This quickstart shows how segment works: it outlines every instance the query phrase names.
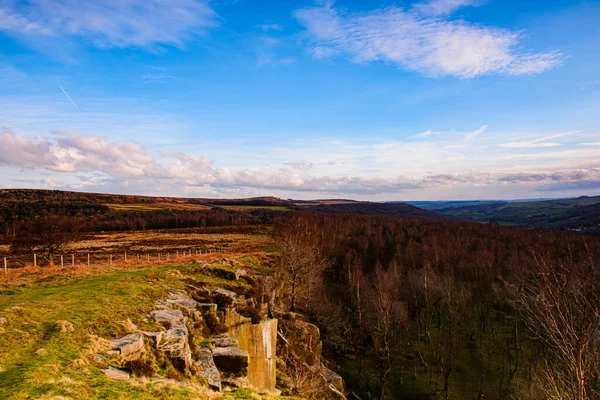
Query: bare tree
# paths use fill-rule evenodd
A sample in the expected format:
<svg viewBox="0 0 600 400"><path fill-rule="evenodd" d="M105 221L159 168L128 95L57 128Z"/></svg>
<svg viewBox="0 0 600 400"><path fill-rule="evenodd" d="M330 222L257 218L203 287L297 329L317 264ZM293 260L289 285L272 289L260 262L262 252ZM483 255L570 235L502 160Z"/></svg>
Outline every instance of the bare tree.
<svg viewBox="0 0 600 400"><path fill-rule="evenodd" d="M11 245L11 251L15 253L28 253L37 252L50 265L54 265L53 258L54 254L63 250L79 236L83 223L81 220L64 217L50 217L34 221L23 226L17 233Z"/></svg>
<svg viewBox="0 0 600 400"><path fill-rule="evenodd" d="M318 251L315 245L316 236L309 228L309 226L301 221L294 221L297 223L291 223L281 227L278 232L276 238L276 243L280 252L280 256L278 262L278 268L282 278L286 281L289 293L290 311L295 311L297 306L297 300L300 295L310 296L311 283L314 283L315 276L318 276L323 268L323 261L319 256Z"/></svg>
<svg viewBox="0 0 600 400"><path fill-rule="evenodd" d="M587 261L575 264L570 257L566 263L553 263L546 257L535 257L533 274L520 285L508 285L515 307L523 316L532 331L549 346L559 365L553 365L553 360L547 360L543 387L550 399L564 399L568 398L580 400L600 397L599 385L598 360L600 317L600 274L590 256Z"/></svg>
<svg viewBox="0 0 600 400"><path fill-rule="evenodd" d="M399 300L398 292L399 284L397 275L393 269L384 270L379 264L376 269L372 284L370 287L369 296L370 315L372 319L370 325L371 331L379 358L381 367L380 384L380 399L384 399L387 384L392 368L395 351L401 341L400 335L407 323L408 317L405 303Z"/></svg>

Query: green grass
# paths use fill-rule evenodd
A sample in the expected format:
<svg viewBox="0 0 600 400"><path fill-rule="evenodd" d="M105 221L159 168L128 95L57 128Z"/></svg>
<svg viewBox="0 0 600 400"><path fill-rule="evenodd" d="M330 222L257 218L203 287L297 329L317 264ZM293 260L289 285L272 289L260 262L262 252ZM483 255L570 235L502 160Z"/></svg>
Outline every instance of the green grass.
<svg viewBox="0 0 600 400"><path fill-rule="evenodd" d="M184 287L183 278L189 277L212 284L226 283L215 277L198 274L196 266L189 265L167 266L102 272L82 279L60 278L58 282L31 284L27 286L0 287L0 316L8 319L7 323L0 326L0 399L58 398L145 399L165 398L174 399L205 398L203 388L191 381L185 386L160 383L145 383L139 380L117 381L108 379L93 362L93 356L98 350L98 338L110 339L128 332L126 320L143 327L143 320L153 307L155 300L165 297L171 287ZM74 326L73 332L62 333L57 321L66 320Z"/></svg>

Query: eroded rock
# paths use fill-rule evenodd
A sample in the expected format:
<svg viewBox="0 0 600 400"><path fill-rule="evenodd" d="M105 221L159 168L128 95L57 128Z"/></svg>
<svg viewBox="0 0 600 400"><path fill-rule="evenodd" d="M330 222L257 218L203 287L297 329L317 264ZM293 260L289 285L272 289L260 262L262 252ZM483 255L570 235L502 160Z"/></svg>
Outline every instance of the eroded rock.
<svg viewBox="0 0 600 400"><path fill-rule="evenodd" d="M169 329L164 335L161 347L160 348L167 356L171 361L174 367L183 372L191 370L192 362L191 352L188 339L189 333L187 327L182 326Z"/></svg>
<svg viewBox="0 0 600 400"><path fill-rule="evenodd" d="M221 375L214 362L212 352L209 348L201 348L196 350L195 354L197 361L197 365L201 370L201 375L207 382L210 388L217 391L221 391Z"/></svg>
<svg viewBox="0 0 600 400"><path fill-rule="evenodd" d="M114 350L118 351L121 356L124 357L130 356L132 354L142 351L144 347L144 342L142 334L138 333L132 333L119 338L115 339L109 341L112 346Z"/></svg>

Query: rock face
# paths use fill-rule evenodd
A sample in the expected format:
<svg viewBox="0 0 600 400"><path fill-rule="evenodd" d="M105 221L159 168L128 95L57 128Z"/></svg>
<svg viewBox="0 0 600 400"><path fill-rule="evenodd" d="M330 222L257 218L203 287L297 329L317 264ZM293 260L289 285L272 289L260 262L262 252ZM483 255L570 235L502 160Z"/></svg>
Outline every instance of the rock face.
<svg viewBox="0 0 600 400"><path fill-rule="evenodd" d="M248 384L259 391L267 393L275 393L276 379L276 354L277 332L277 319L264 320L257 324L242 324L230 329L230 335L239 341L239 347L248 352L249 357L248 374Z"/></svg>
<svg viewBox="0 0 600 400"><path fill-rule="evenodd" d="M247 352L237 347L231 346L229 347L217 347L213 349L212 354L214 362L219 370L228 373L236 375L242 374L249 364L249 357Z"/></svg>
<svg viewBox="0 0 600 400"><path fill-rule="evenodd" d="M113 347L122 357L126 357L138 352L142 351L144 347L144 340L142 334L138 333L132 333L116 339L110 341L110 343Z"/></svg>
<svg viewBox="0 0 600 400"><path fill-rule="evenodd" d="M209 348L201 348L196 350L195 355L197 365L201 371L201 375L207 382L210 388L217 391L221 391L221 375L214 362L212 352Z"/></svg>

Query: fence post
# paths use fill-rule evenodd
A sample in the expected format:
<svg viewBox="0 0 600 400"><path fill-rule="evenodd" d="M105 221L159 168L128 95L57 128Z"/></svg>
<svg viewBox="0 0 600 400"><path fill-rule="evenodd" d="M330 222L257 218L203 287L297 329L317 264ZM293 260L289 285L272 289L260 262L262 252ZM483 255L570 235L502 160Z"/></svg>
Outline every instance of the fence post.
<svg viewBox="0 0 600 400"><path fill-rule="evenodd" d="M72 256L72 267L75 267L75 257L73 253Z"/></svg>
<svg viewBox="0 0 600 400"><path fill-rule="evenodd" d="M87 266L90 267L90 253L87 253Z"/></svg>
<svg viewBox="0 0 600 400"><path fill-rule="evenodd" d="M179 256L179 252L180 251L176 250L176 255L175 259L177 259Z"/></svg>
<svg viewBox="0 0 600 400"><path fill-rule="evenodd" d="M4 257L4 271L6 275L7 273L7 259L8 258Z"/></svg>
<svg viewBox="0 0 600 400"><path fill-rule="evenodd" d="M137 260L138 264L140 261L140 256L141 255L137 254Z"/></svg>
<svg viewBox="0 0 600 400"><path fill-rule="evenodd" d="M111 267L113 263L112 258L113 258L112 253L109 257L110 261L110 265Z"/></svg>
<svg viewBox="0 0 600 400"><path fill-rule="evenodd" d="M127 252L124 252L124 262L127 262Z"/></svg>
<svg viewBox="0 0 600 400"><path fill-rule="evenodd" d="M59 256L61 257L61 268L64 268L64 257L63 255Z"/></svg>
<svg viewBox="0 0 600 400"><path fill-rule="evenodd" d="M37 267L37 256L35 252L33 255L34 263L34 267Z"/></svg>
<svg viewBox="0 0 600 400"><path fill-rule="evenodd" d="M147 261L150 262L150 256L148 252L147 255Z"/></svg>

